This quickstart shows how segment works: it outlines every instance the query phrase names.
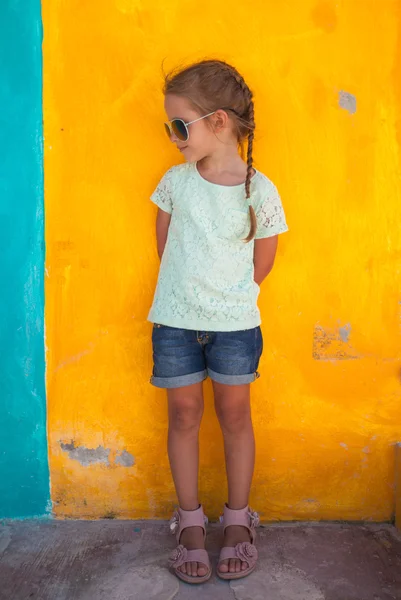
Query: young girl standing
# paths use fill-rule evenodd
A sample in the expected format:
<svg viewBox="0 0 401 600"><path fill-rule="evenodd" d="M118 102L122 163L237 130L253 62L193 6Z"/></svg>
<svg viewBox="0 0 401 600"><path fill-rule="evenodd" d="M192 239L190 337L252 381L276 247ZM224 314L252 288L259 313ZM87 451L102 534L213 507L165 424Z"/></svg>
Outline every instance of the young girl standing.
<svg viewBox="0 0 401 600"><path fill-rule="evenodd" d="M244 577L254 570L258 557L254 544L258 515L249 508L248 502L254 467L255 447L250 405L250 383L260 377L257 370L262 351L261 319L257 304L259 286L273 267L279 234L288 230L277 189L265 175L253 168L254 108L252 92L236 69L222 61L207 59L166 77L164 90L167 134L187 161L170 169L164 176L152 196L152 200L158 207L156 230L158 251L161 263L157 287L149 318L154 324L152 337L154 362L152 384L167 389L169 418L168 453L179 506L171 521L171 531L177 535L178 546L171 556L170 565L179 578L190 583L203 583L211 577L211 565L204 545L206 520L198 496L198 439L203 410L202 382L209 376L213 382L215 408L223 434L228 485L228 499L223 514L224 542L216 572L223 580ZM247 139L247 163L240 156L238 150Z"/></svg>

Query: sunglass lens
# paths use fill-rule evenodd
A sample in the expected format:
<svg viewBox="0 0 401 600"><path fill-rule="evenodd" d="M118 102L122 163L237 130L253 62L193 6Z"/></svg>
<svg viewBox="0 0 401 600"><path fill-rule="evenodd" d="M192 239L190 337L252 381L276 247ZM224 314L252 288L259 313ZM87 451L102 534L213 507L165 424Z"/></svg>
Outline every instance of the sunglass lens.
<svg viewBox="0 0 401 600"><path fill-rule="evenodd" d="M174 133L179 140L183 141L187 141L188 137L188 133L187 128L184 122L180 119L176 119L172 121L171 125Z"/></svg>
<svg viewBox="0 0 401 600"><path fill-rule="evenodd" d="M164 123L165 130L167 135L170 140L171 137L171 132L168 124L166 123Z"/></svg>

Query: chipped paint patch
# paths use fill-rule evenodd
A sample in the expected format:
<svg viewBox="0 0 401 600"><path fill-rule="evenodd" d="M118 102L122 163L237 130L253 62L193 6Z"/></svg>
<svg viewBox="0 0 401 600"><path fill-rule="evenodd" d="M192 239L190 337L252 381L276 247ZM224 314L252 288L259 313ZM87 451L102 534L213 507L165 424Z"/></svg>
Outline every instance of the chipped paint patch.
<svg viewBox="0 0 401 600"><path fill-rule="evenodd" d="M110 455L111 449L102 447L100 445L96 448L88 448L84 446L76 446L74 441L72 439L70 443L59 442L62 450L67 453L72 460L77 460L82 465L86 467L92 464L101 463L111 466ZM116 456L114 464L126 467L132 467L135 463L135 457L125 449L118 454Z"/></svg>
<svg viewBox="0 0 401 600"><path fill-rule="evenodd" d="M344 91L340 91L339 94L339 106L344 109L348 111L351 114L355 114L357 110L357 108L356 97L352 94Z"/></svg>
<svg viewBox="0 0 401 600"><path fill-rule="evenodd" d="M82 465L86 467L98 463L102 463L109 466L110 464L109 458L110 450L101 446L93 449L82 446L75 446L75 442L73 440L69 443L64 443L60 442L61 449L68 454L70 459L78 461Z"/></svg>
<svg viewBox="0 0 401 600"><path fill-rule="evenodd" d="M348 343L351 331L351 327L350 324L346 324L345 326L341 327L339 327L339 334L341 338L341 339L344 343Z"/></svg>
<svg viewBox="0 0 401 600"><path fill-rule="evenodd" d="M135 463L135 458L132 454L125 450L123 450L121 454L116 456L115 463L116 464L127 467L132 467Z"/></svg>
<svg viewBox="0 0 401 600"><path fill-rule="evenodd" d="M345 325L334 328L325 328L320 325L315 325L313 337L313 358L316 360L346 360L359 358L357 354L350 344L351 327L349 323Z"/></svg>

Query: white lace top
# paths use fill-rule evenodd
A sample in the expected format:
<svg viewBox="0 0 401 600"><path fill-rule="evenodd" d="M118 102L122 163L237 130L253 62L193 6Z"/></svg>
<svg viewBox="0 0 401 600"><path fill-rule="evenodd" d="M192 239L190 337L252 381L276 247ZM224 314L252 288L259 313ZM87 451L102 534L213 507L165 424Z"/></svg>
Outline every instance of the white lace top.
<svg viewBox="0 0 401 600"><path fill-rule="evenodd" d="M167 241L161 263L158 281L153 303L149 316L151 322L174 327L202 331L234 331L255 328L261 323L257 300L260 287L255 283L253 259L254 241L245 244L243 240L249 233L250 222L244 184L233 186L224 186L209 182L200 175L195 163L185 163L171 168L164 176L150 199L162 210L172 215ZM257 239L270 237L288 230L280 198L275 185L264 175L257 170L251 181L251 202L258 220Z"/></svg>

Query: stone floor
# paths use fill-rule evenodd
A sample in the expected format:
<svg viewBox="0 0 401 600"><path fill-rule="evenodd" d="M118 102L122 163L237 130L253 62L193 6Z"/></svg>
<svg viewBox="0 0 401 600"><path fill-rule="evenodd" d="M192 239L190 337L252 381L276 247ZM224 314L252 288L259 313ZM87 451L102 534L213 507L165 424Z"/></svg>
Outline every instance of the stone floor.
<svg viewBox="0 0 401 600"><path fill-rule="evenodd" d="M401 600L401 535L392 525L382 524L357 525L347 524L290 524L268 525L259 529L258 544L260 559L257 571L247 579L231 583L221 581L215 576L204 586L191 586L181 583L164 568L169 549L174 548L174 539L167 534L167 527L164 522L102 521L39 521L26 521L0 522L0 600L170 600L232 599L236 600ZM206 541L214 564L217 558L221 535L220 527L213 525Z"/></svg>

